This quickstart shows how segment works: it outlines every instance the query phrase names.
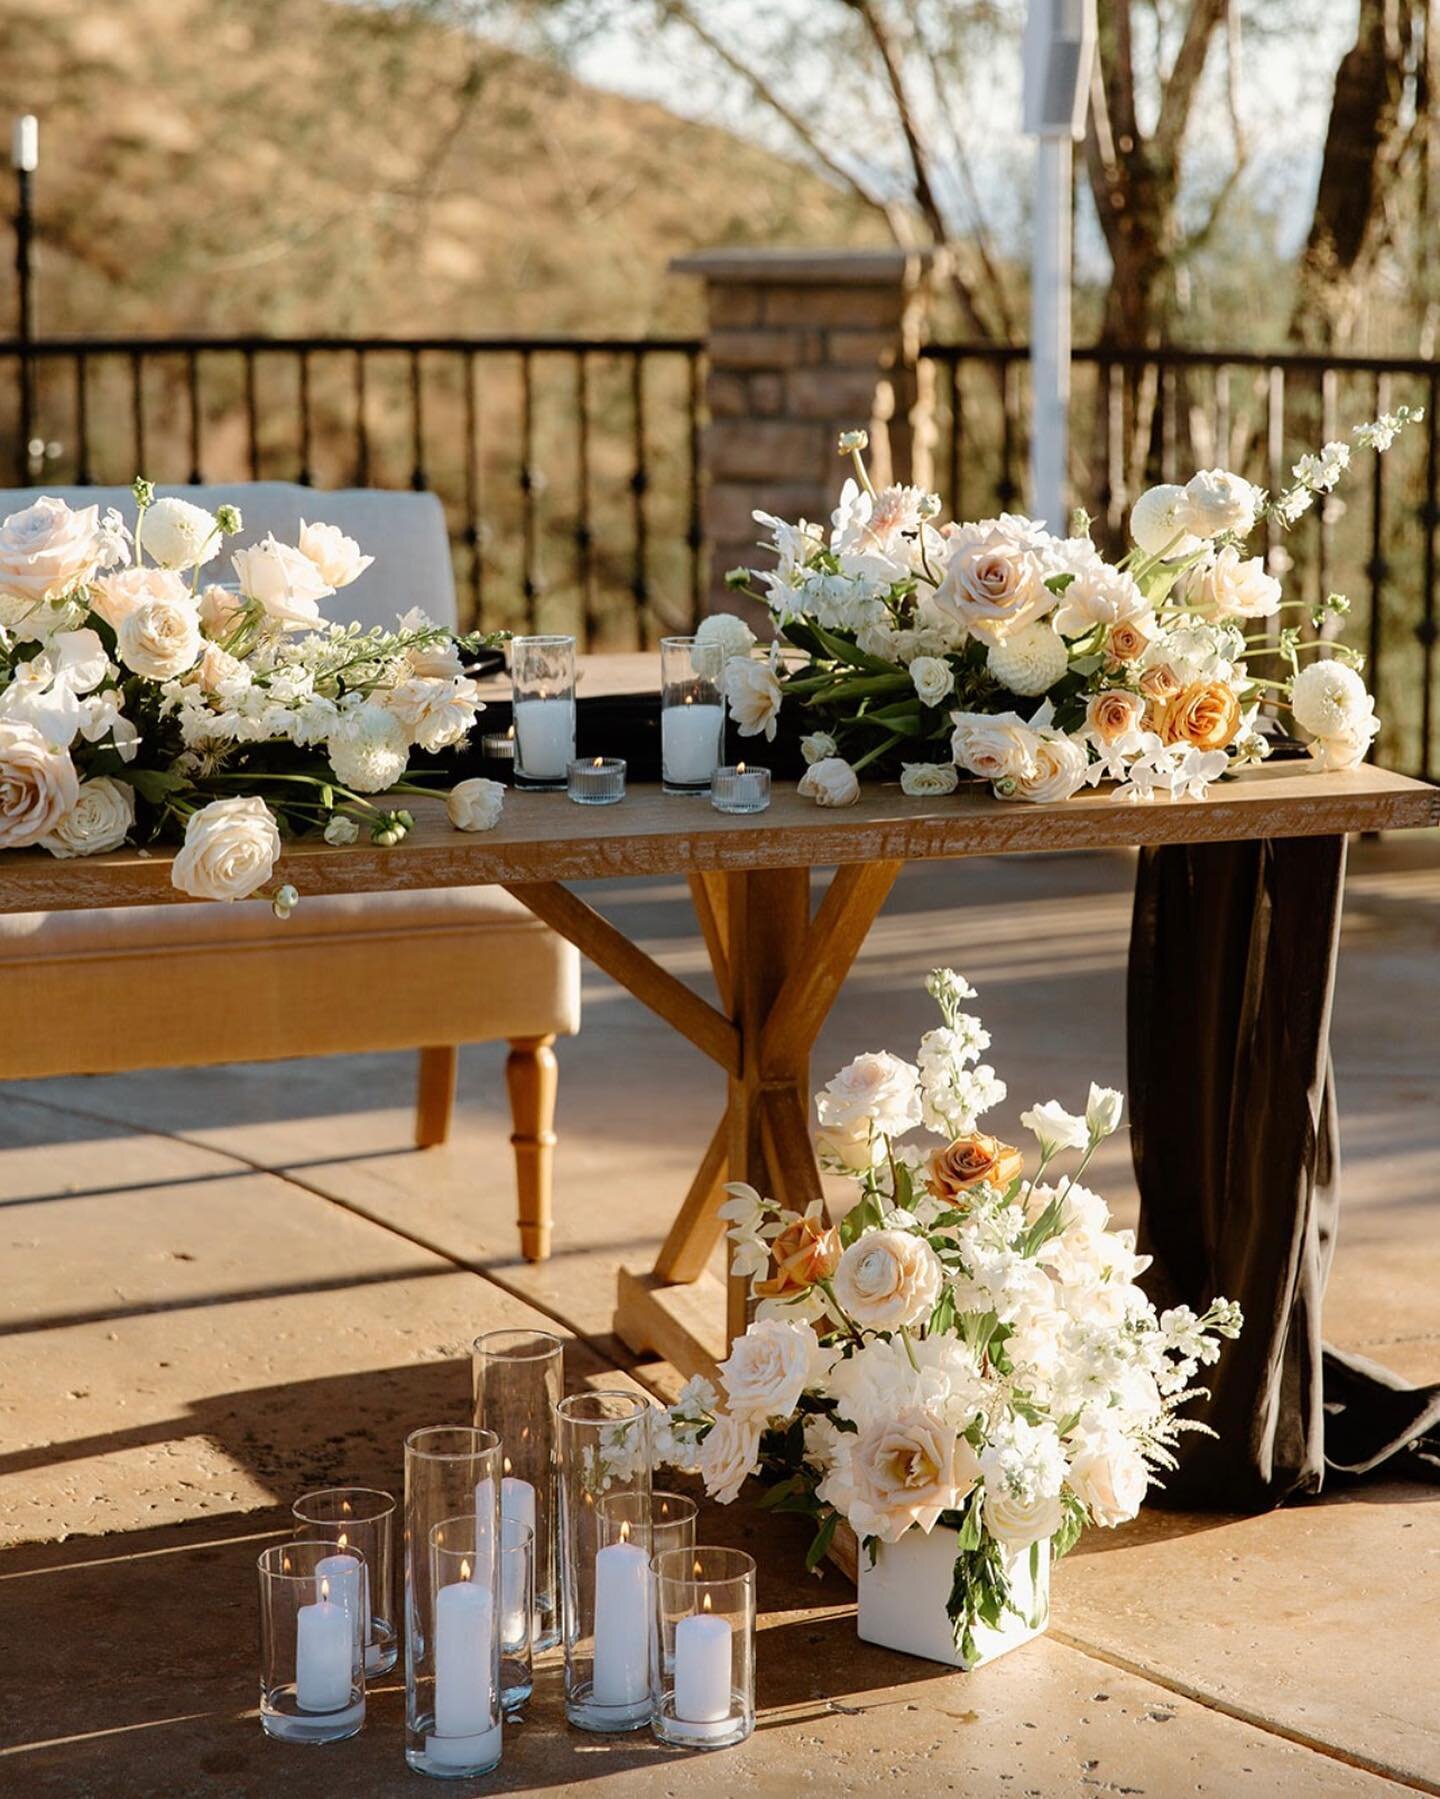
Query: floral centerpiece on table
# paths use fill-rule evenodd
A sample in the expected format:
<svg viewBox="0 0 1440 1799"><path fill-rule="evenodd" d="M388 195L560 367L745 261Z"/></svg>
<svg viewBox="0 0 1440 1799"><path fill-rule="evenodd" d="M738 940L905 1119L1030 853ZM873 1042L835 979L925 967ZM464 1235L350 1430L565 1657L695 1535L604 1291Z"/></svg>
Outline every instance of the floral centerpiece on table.
<svg viewBox="0 0 1440 1799"><path fill-rule="evenodd" d="M669 1457L699 1468L710 1494L728 1503L751 1474L770 1483L761 1504L813 1516L818 1527L807 1565L819 1563L843 1520L868 1551L941 1528L953 1532L953 1581L945 1601L957 1647L972 1651L977 1627L998 1628L1010 1603L1017 1557L1063 1556L1089 1524L1111 1527L1135 1516L1153 1479L1170 1466L1179 1432L1207 1428L1179 1415L1197 1373L1241 1327L1239 1308L1219 1298L1201 1316L1182 1306L1159 1314L1136 1282L1148 1262L1080 1177L1121 1116L1121 1094L1092 1085L1083 1115L1048 1100L1022 1115L1037 1144L1030 1155L976 1128L979 1117L1005 1097L1005 1085L980 1058L991 1042L979 1018L963 1009L975 991L951 970L935 971L927 983L944 1021L922 1037L914 1064L886 1052L860 1055L817 1095L821 1162L854 1177L859 1198L836 1228L817 1204L801 1217L739 1184L726 1208L737 1271L749 1276L758 1313L719 1370L725 1393L693 1381L661 1430Z"/></svg>
<svg viewBox="0 0 1440 1799"><path fill-rule="evenodd" d="M354 842L363 824L381 846L397 844L414 822L407 810L377 806L370 795L432 791L408 772L412 748L434 753L463 741L481 706L464 658L488 639L460 637L413 610L390 631L324 621L322 605L374 561L333 524L303 522L294 546L269 537L231 556L232 584L207 583L202 575L243 521L233 505L212 512L137 480L134 532L118 513L44 496L0 525L0 850L37 844L60 859L101 853L131 842L180 839L171 874L175 887L196 898L236 900L268 886L285 836L321 830L329 843ZM497 819L502 790L490 782L465 782L450 794L451 818L460 828L485 828ZM294 888L281 884L271 897L282 916L295 905Z"/></svg>
<svg viewBox="0 0 1440 1799"><path fill-rule="evenodd" d="M863 460L865 432L844 433L839 448L855 460L829 529L755 512L770 536L774 567L730 572L729 584L767 607L778 636L760 655L738 640L725 674L729 709L741 735L774 735L782 704L799 705L811 727L801 744L809 766L800 789L822 805L852 804L864 769L895 775L910 795L952 792L963 772L987 781L1001 799L1055 802L1104 779L1116 782L1115 798L1202 797L1216 778L1269 752L1256 718L1264 701L1287 709L1322 769L1348 768L1362 761L1379 726L1353 652L1278 619L1284 611L1307 614L1317 633L1348 606L1335 594L1316 607L1291 599L1247 542L1262 520L1287 527L1336 486L1351 460L1350 444L1337 440L1295 464L1293 485L1273 498L1238 475L1216 468L1144 492L1130 513L1131 547L1112 562L1091 542L1089 518L1077 512L1068 538L1010 513L972 523L941 523L939 497L912 486L874 487ZM1421 411L1403 407L1354 431L1357 446L1382 452Z"/></svg>

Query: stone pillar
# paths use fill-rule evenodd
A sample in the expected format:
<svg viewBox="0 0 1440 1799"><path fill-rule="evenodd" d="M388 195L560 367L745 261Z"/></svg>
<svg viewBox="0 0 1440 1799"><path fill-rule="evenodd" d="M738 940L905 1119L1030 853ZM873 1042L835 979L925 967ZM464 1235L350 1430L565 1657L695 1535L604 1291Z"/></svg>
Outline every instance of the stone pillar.
<svg viewBox="0 0 1440 1799"><path fill-rule="evenodd" d="M704 438L704 528L710 555L710 609L734 608L735 598L723 587L726 569L757 561L754 509L827 522L846 469L835 449L839 432L859 426L871 433L870 465L878 485L891 480L929 484L933 433L933 371L919 360L937 268L935 252L894 250L810 251L736 249L695 253L672 262L673 271L701 277L706 282L708 368Z"/></svg>

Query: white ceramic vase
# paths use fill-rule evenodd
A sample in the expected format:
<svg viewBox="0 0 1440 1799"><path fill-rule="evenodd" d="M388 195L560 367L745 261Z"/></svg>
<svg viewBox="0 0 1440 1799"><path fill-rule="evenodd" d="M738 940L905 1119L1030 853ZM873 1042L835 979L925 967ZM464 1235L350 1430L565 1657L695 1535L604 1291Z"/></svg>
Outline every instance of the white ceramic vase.
<svg viewBox="0 0 1440 1799"><path fill-rule="evenodd" d="M1030 1547L1018 1548L1005 1559L1014 1610L1005 1612L999 1629L978 1622L974 1630L975 1658L967 1659L955 1644L952 1624L946 1610L957 1552L957 1532L939 1525L926 1536L912 1527L896 1544L878 1544L874 1564L862 1547L859 1558L858 1599L858 1634L862 1640L967 1671L987 1663L1041 1634L1048 1625L1051 1551L1048 1540L1040 1544L1038 1576L1032 1580Z"/></svg>

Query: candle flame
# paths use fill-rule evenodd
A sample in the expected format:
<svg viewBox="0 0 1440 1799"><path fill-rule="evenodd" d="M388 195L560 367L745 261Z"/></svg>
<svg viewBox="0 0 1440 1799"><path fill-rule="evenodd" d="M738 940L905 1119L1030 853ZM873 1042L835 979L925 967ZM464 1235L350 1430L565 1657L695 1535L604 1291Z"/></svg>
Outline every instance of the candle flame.
<svg viewBox="0 0 1440 1799"><path fill-rule="evenodd" d="M743 775L745 771L746 765L741 761L736 766L736 770L735 771L737 775Z"/></svg>
<svg viewBox="0 0 1440 1799"><path fill-rule="evenodd" d="M471 1565L468 1559L462 1558L460 1573L460 1577L462 1581L469 1581L471 1578Z"/></svg>
<svg viewBox="0 0 1440 1799"><path fill-rule="evenodd" d="M503 1473L508 1476L512 1470L512 1464L509 1456L503 1457Z"/></svg>
<svg viewBox="0 0 1440 1799"><path fill-rule="evenodd" d="M698 1580L702 1575L703 1569L702 1564L697 1558L694 1563L693 1571L694 1577Z"/></svg>
<svg viewBox="0 0 1440 1799"><path fill-rule="evenodd" d="M707 1591L703 1597L702 1610L705 1613L709 1613L713 1610L711 1594Z"/></svg>
<svg viewBox="0 0 1440 1799"><path fill-rule="evenodd" d="M619 1535L619 1539L622 1543L628 1541L630 1534L630 1524L628 1520L621 1521Z"/></svg>
<svg viewBox="0 0 1440 1799"><path fill-rule="evenodd" d="M515 728L513 724L507 729L506 736L509 739L513 739L515 735Z"/></svg>
<svg viewBox="0 0 1440 1799"><path fill-rule="evenodd" d="M593 760L592 766L597 769L601 767L603 762L603 758L596 756Z"/></svg>
<svg viewBox="0 0 1440 1799"><path fill-rule="evenodd" d="M346 1532L342 1530L339 1534L338 1539L338 1546L342 1551L348 1547L348 1536Z"/></svg>
<svg viewBox="0 0 1440 1799"><path fill-rule="evenodd" d="M342 1513L349 1515L352 1509L351 1501L347 1498L342 1501Z"/></svg>
<svg viewBox="0 0 1440 1799"><path fill-rule="evenodd" d="M321 1581L320 1596L322 1602L328 1602L330 1594L330 1585L328 1577L322 1577Z"/></svg>

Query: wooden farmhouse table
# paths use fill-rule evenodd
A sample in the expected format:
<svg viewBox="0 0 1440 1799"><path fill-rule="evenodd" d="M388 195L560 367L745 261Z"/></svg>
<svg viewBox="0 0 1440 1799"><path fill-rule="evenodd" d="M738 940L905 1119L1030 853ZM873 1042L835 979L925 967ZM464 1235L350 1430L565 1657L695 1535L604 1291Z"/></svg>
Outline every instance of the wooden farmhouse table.
<svg viewBox="0 0 1440 1799"><path fill-rule="evenodd" d="M730 1337L744 1328L747 1282L731 1276L724 1285L707 1269L724 1229L717 1213L726 1180L747 1180L801 1211L822 1192L809 1129L811 1046L904 863L973 856L1333 835L1440 824L1440 790L1374 767L1324 774L1293 763L1248 770L1214 788L1208 800L1127 805L1093 790L1054 805L1002 804L974 786L942 799L907 799L894 787L871 783L853 808L826 811L784 789L761 816L721 816L702 799L670 797L641 785L613 808L577 807L562 793L511 793L497 829L479 835L450 829L439 801L410 801L417 826L400 847L328 846L318 840L287 845L279 871L303 896L492 883L502 885L715 1062L727 1083L715 1126L652 1269L620 1271L615 1329L632 1350L660 1355L683 1372L712 1375ZM169 850L134 851L63 862L29 850L0 854L0 911L114 907L173 901ZM720 997L715 1006L655 962L567 884L576 880L686 877ZM811 871L828 866L837 871L811 916Z"/></svg>

